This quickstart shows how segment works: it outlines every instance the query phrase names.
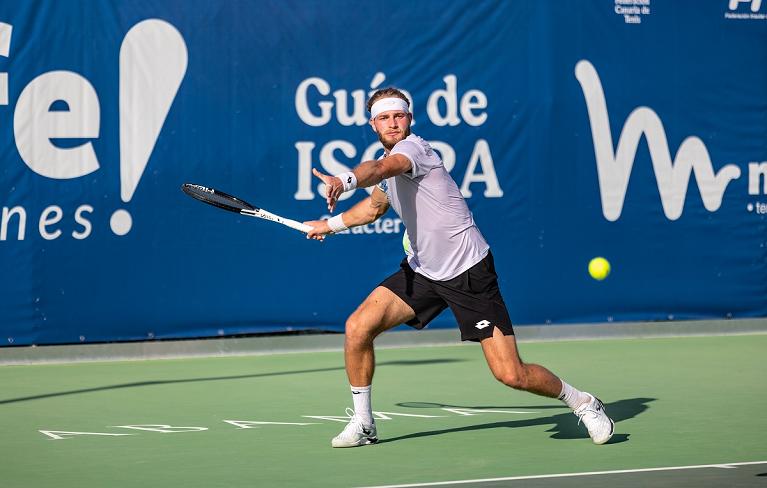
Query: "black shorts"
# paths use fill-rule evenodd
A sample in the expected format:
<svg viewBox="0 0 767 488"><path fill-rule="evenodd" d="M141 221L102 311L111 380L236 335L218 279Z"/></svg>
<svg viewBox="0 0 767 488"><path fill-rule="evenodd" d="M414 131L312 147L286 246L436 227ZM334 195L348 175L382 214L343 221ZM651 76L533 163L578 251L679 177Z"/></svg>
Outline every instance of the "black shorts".
<svg viewBox="0 0 767 488"><path fill-rule="evenodd" d="M489 251L487 256L481 261L456 277L445 281L436 281L414 272L405 258L401 263L398 271L383 281L380 285L392 291L415 311L416 317L406 324L420 330L449 306L457 319L461 332L461 340L477 341L492 336L495 326L505 335L514 335L508 312L499 290L492 254Z"/></svg>

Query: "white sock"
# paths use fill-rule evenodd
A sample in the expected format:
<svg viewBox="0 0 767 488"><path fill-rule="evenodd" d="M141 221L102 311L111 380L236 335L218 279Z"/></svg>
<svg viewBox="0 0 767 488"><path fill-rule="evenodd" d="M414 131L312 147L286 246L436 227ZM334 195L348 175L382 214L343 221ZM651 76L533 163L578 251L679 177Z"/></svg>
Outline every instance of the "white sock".
<svg viewBox="0 0 767 488"><path fill-rule="evenodd" d="M366 425L372 425L373 423L371 400L371 385L363 387L356 387L350 385L351 387L353 401L355 414L362 419Z"/></svg>
<svg viewBox="0 0 767 488"><path fill-rule="evenodd" d="M591 396L587 393L579 391L564 381L560 379L562 386L562 390L558 398L558 399L562 401L569 407L574 410L583 404L591 401Z"/></svg>

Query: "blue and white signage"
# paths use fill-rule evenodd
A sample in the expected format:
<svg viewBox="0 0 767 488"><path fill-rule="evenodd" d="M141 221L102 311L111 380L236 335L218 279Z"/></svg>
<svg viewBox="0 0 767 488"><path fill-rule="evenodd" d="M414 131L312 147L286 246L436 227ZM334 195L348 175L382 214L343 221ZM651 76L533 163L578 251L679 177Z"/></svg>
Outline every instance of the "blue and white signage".
<svg viewBox="0 0 767 488"><path fill-rule="evenodd" d="M191 200L178 189L184 181L215 187L278 214L300 221L327 216L322 188L310 169L336 174L381 154L381 146L367 124L366 99L373 90L391 85L403 88L412 100L414 132L432 142L458 184L494 252L504 296L515 324L531 324L767 316L767 3L761 0L679 1L634 0L477 2L429 0L387 7L345 0L321 2L236 2L199 0L145 2L43 1L0 4L0 341L6 346L215 336L313 328L342 330L347 314L400 263L404 226L392 210L379 221L317 243L286 227L225 212ZM594 256L607 257L613 270L606 280L594 281L586 269ZM343 195L342 210L368 194L361 189ZM446 312L433 326L453 326L452 316Z"/></svg>

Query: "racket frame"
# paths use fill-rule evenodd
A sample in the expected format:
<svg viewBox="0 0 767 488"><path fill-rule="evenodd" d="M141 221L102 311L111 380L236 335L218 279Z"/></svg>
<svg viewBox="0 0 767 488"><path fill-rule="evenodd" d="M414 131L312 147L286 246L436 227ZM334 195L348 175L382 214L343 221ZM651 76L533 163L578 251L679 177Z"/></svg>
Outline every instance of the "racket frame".
<svg viewBox="0 0 767 488"><path fill-rule="evenodd" d="M314 228L295 220L286 218L257 207L239 198L215 189L201 185L190 183L184 183L181 187L182 191L193 198L204 203L214 206L218 208L240 214L246 216L259 218L281 224L293 229L306 233ZM214 200L205 195L216 195L232 201L234 203L246 208L239 207Z"/></svg>

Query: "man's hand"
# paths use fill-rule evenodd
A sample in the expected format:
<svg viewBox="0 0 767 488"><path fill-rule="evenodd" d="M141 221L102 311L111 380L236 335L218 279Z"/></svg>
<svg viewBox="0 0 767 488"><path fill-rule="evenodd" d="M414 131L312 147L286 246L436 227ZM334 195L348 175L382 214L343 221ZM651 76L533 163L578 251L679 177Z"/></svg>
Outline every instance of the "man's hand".
<svg viewBox="0 0 767 488"><path fill-rule="evenodd" d="M311 170L315 176L322 180L322 181L326 186L326 199L329 212L333 212L339 197L343 191L343 184L339 178L321 173L315 167Z"/></svg>
<svg viewBox="0 0 767 488"><path fill-rule="evenodd" d="M306 224L314 228L306 234L307 239L313 239L323 241L326 235L332 233L332 231L329 227L326 220L316 220L312 221L306 221L302 223Z"/></svg>

